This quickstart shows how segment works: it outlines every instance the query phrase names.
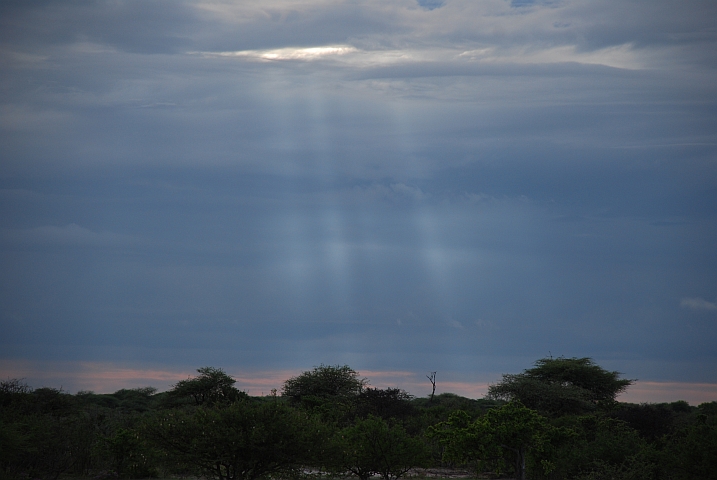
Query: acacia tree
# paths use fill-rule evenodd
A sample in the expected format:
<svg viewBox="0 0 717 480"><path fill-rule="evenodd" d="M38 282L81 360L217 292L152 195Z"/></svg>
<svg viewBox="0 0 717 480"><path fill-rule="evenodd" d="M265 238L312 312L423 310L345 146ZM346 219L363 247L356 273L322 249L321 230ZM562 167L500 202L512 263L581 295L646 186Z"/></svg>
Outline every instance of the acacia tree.
<svg viewBox="0 0 717 480"><path fill-rule="evenodd" d="M527 407L551 415L581 413L593 410L598 406L614 404L616 396L635 381L618 378L621 374L615 371L611 372L599 367L591 358L560 358L544 358L535 362L535 367L518 374L504 374L501 382L489 387L488 398L511 401L518 400Z"/></svg>
<svg viewBox="0 0 717 480"><path fill-rule="evenodd" d="M177 382L172 389L168 392L168 396L171 401L178 402L188 399L198 406L203 405L226 404L234 402L246 396L245 392L241 392L234 387L236 380L224 372L221 368L207 367L202 367L197 370L198 376Z"/></svg>

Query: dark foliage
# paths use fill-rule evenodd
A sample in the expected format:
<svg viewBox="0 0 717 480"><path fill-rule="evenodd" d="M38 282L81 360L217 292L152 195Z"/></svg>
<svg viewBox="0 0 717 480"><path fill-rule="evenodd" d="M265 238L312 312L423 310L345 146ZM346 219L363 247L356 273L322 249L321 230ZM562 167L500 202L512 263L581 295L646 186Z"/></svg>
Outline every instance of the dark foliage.
<svg viewBox="0 0 717 480"><path fill-rule="evenodd" d="M183 475L212 477L222 480L255 480L272 477L291 478L305 476L307 471L365 478L378 474L386 480L401 478L413 467L432 465L476 468L476 472L542 480L688 480L717 478L717 401L692 407L685 402L634 405L615 402L615 396L632 383L584 358L543 359L521 374L504 375L503 381L491 387L491 398L474 400L447 393L428 398L412 398L403 390L370 388L350 366L321 366L286 381L281 396L251 397L233 387L236 381L219 368L205 367L198 370L198 376L180 382L163 394L150 387L120 390L111 394L79 392L75 396L54 388L33 389L17 378L0 382L0 480L56 480L64 476L104 479L141 478Z"/></svg>
<svg viewBox="0 0 717 480"><path fill-rule="evenodd" d="M615 403L615 397L635 381L619 378L620 373L607 371L598 366L589 358L560 358L544 358L536 361L534 368L526 370L520 374L504 374L501 382L489 388L488 398L507 400L518 400L528 407L552 416L583 413L593 411L599 406L609 407Z"/></svg>
<svg viewBox="0 0 717 480"><path fill-rule="evenodd" d="M288 397L293 404L303 404L311 407L329 402L352 402L362 391L366 385L366 381L359 378L358 373L347 365L341 366L332 366L320 365L311 371L303 373L296 377L288 379L284 384L281 395Z"/></svg>
<svg viewBox="0 0 717 480"><path fill-rule="evenodd" d="M685 428L680 430L670 437L663 456L664 468L671 478L682 480L707 479L717 479L717 401L699 405L694 421Z"/></svg>
<svg viewBox="0 0 717 480"><path fill-rule="evenodd" d="M429 458L427 446L419 439L411 436L398 424L391 425L385 419L370 415L364 419L358 419L355 424L342 430L337 438L338 450L335 462L335 472L341 474L347 472L354 474L361 480L365 480L374 475L378 474L385 480L395 480L403 476L411 469L415 467L426 466Z"/></svg>
<svg viewBox="0 0 717 480"><path fill-rule="evenodd" d="M191 403L198 406L205 405L230 404L246 397L246 393L238 391L233 385L237 382L220 368L208 367L198 368L198 376L177 382L167 395L167 404L173 406L180 405L184 403Z"/></svg>
<svg viewBox="0 0 717 480"><path fill-rule="evenodd" d="M372 414L385 420L396 420L401 421L406 419L413 415L415 411L415 407L411 404L412 396L405 391L395 388L380 389L374 388L366 388L356 397L356 412L359 417L365 418Z"/></svg>
<svg viewBox="0 0 717 480"><path fill-rule="evenodd" d="M157 403L155 395L157 390L152 387L141 387L130 389L122 389L112 394L96 394L90 391L81 391L75 396L78 404L86 406L90 405L112 409L120 409L129 412L144 412L150 410Z"/></svg>
<svg viewBox="0 0 717 480"><path fill-rule="evenodd" d="M304 413L279 403L259 404L242 400L223 408L200 407L192 410L176 410L163 413L147 426L149 437L158 447L164 449L171 457L180 459L195 469L196 473L223 480L252 480L269 476L282 475L291 476L301 466L321 457L323 436L321 426Z"/></svg>
<svg viewBox="0 0 717 480"><path fill-rule="evenodd" d="M679 428L685 426L692 408L685 402L673 402L675 403L647 404L622 404L610 413L611 417L621 420L634 429L645 439L654 442L666 435L672 434Z"/></svg>

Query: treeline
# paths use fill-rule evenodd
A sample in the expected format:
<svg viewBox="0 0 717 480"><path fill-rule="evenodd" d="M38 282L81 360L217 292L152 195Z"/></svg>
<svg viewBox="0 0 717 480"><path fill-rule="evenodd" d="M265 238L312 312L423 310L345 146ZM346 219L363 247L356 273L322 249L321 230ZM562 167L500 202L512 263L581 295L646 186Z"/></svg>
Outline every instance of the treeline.
<svg viewBox="0 0 717 480"><path fill-rule="evenodd" d="M447 393L425 398L414 398L403 390L373 388L350 367L322 365L286 381L281 391L265 397L252 397L234 387L236 381L219 368L199 368L197 376L178 382L170 391L159 393L153 388L123 389L109 395L83 391L73 395L51 388L34 389L15 379L0 382L0 479L57 479L61 476L88 477L96 479L198 476L223 480L253 480L262 478L353 477L364 480L374 476L395 480L428 467L458 468L472 471L476 476L542 479L617 480L717 479L717 401L694 407L684 402L639 405L616 402L616 396L634 382L599 367L589 358L544 358L523 373L504 375L484 399L474 400Z"/></svg>

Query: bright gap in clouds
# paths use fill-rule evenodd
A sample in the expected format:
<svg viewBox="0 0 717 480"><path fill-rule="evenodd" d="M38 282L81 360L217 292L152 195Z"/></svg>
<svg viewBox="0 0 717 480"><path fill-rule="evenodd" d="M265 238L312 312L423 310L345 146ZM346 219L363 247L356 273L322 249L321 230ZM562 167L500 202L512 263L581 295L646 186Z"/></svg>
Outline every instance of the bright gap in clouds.
<svg viewBox="0 0 717 480"><path fill-rule="evenodd" d="M314 60L329 56L345 55L351 53L355 53L359 50L349 45L330 45L324 46L304 48L290 47L267 50L248 50L236 51L214 52L190 52L190 54L197 54L210 57L214 56L219 57L233 57L253 59L266 61L279 60Z"/></svg>
<svg viewBox="0 0 717 480"><path fill-rule="evenodd" d="M329 45L304 48L300 47L289 47L266 50L256 50L187 52L191 55L200 55L206 57L233 58L260 61L312 61L333 59L349 66L364 67L416 62L464 63L507 64L527 65L573 63L588 65L600 65L614 68L635 70L645 68L648 59L630 43L589 51L581 51L574 45L564 45L546 48L537 48L533 46L526 46L518 48L502 48L491 45L465 51L448 48L417 48L365 50L349 45Z"/></svg>

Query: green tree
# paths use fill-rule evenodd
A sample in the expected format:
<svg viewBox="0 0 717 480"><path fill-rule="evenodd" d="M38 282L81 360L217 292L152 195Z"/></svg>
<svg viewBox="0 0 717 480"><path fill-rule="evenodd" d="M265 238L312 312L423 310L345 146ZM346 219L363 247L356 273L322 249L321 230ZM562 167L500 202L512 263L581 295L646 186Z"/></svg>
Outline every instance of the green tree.
<svg viewBox="0 0 717 480"><path fill-rule="evenodd" d="M670 437L664 456L664 463L668 471L672 474L672 478L683 480L696 479L717 479L717 427L717 402L699 404L697 415L693 422Z"/></svg>
<svg viewBox="0 0 717 480"><path fill-rule="evenodd" d="M623 421L598 413L586 415L569 417L562 419L563 423L569 424L575 434L571 441L560 448L556 462L556 472L564 478L597 479L602 478L620 480L624 479L643 480L654 478L653 472L655 467L651 459L652 453L647 442L640 436L638 432Z"/></svg>
<svg viewBox="0 0 717 480"><path fill-rule="evenodd" d="M514 471L517 479L526 480L526 464L527 454L532 450L542 457L549 449L550 441L559 435L554 428L549 425L546 419L533 410L525 407L519 402L512 402L500 408L491 410L477 421L479 429L490 447L488 451L493 453L487 456L495 458L500 454L498 448L509 451L513 459ZM551 470L552 466L547 458L540 458L539 461L545 471Z"/></svg>
<svg viewBox="0 0 717 480"><path fill-rule="evenodd" d="M623 421L636 430L642 437L651 442L656 442L666 435L670 435L680 428L686 425L694 407L690 407L685 401L655 404L651 403L634 404L620 403L614 411L610 412L610 416Z"/></svg>
<svg viewBox="0 0 717 480"><path fill-rule="evenodd" d="M425 444L419 439L409 436L401 425L392 424L379 417L371 415L364 419L358 419L354 425L340 431L338 469L339 473L348 471L359 477L360 480L366 480L374 474L380 474L384 480L394 480L403 476L412 468L425 465L428 458L428 452Z"/></svg>
<svg viewBox="0 0 717 480"><path fill-rule="evenodd" d="M381 389L368 387L362 390L357 397L357 407L356 412L361 418L365 418L371 415L377 416L387 420L399 420L407 418L415 413L415 409L411 403L412 396L403 390L396 388L391 388Z"/></svg>
<svg viewBox="0 0 717 480"><path fill-rule="evenodd" d="M483 452L484 448L483 439L479 430L474 423L474 419L466 412L462 410L457 410L450 413L447 420L428 427L427 436L437 441L441 449L442 455L441 460L450 464L466 464L478 470L481 461L484 457Z"/></svg>
<svg viewBox="0 0 717 480"><path fill-rule="evenodd" d="M234 387L236 380L225 373L221 368L207 367L197 369L198 376L177 382L172 389L168 393L169 402L174 404L189 401L198 406L203 405L228 404L236 401L247 396L244 392L241 392Z"/></svg>
<svg viewBox="0 0 717 480"><path fill-rule="evenodd" d="M24 477L44 479L56 479L62 474L74 471L85 456L94 437L91 423L86 415L81 415L74 397L58 389L50 388L32 389L17 379L0 382L0 475L8 477Z"/></svg>
<svg viewBox="0 0 717 480"><path fill-rule="evenodd" d="M156 393L158 389L151 387L137 387L139 388L126 389L122 389L115 392L112 396L118 400L117 407L130 411L142 412L149 410L152 402L152 398Z"/></svg>
<svg viewBox="0 0 717 480"><path fill-rule="evenodd" d="M359 373L347 366L328 366L323 364L310 371L304 372L298 376L289 379L283 384L282 395L288 397L292 403L301 403L307 401L340 398L348 398L352 399L359 395L368 382L364 379L359 379Z"/></svg>
<svg viewBox="0 0 717 480"><path fill-rule="evenodd" d="M294 475L302 464L311 464L322 455L324 433L321 425L305 413L277 402L259 404L247 401L240 401L225 407L201 407L190 410L166 410L147 427L149 438L160 448L179 461L192 466L200 474L222 480L247 480L280 475Z"/></svg>
<svg viewBox="0 0 717 480"><path fill-rule="evenodd" d="M461 411L453 413L448 420L431 428L429 434L445 446L444 456L449 461L472 464L478 469L493 469L499 472L512 469L517 479L526 480L526 463L529 453L533 455L533 463L538 464L544 473L551 471L553 467L551 460L552 444L571 435L569 430L552 427L545 418L518 402L511 402L501 407L489 410L485 415L472 421L466 413Z"/></svg>
<svg viewBox="0 0 717 480"><path fill-rule="evenodd" d="M109 436L103 439L99 449L109 464L111 470L121 477L140 478L156 477L158 474L156 466L157 461L155 449L151 448L147 441L140 433L140 429L124 428L118 428Z"/></svg>
<svg viewBox="0 0 717 480"><path fill-rule="evenodd" d="M284 384L282 390L282 396L289 399L290 404L300 406L321 414L325 419L340 423L346 424L352 416L355 409L358 397L367 385L367 380L359 378L359 373L347 366L333 366L321 365L311 370L289 379Z"/></svg>
<svg viewBox="0 0 717 480"><path fill-rule="evenodd" d="M60 475L74 471L94 438L94 433L91 424L86 417L76 414L57 415L36 413L31 415L27 415L20 418L21 432L27 440L26 447L17 458L16 471L23 472L22 476L37 479L49 479L56 480Z"/></svg>
<svg viewBox="0 0 717 480"><path fill-rule="evenodd" d="M504 374L501 382L489 387L488 398L511 401L518 400L527 407L553 416L589 412L601 405L605 406L614 404L616 396L632 384L634 380L621 379L619 371L610 372L600 367L589 358L544 358L536 361L535 367L518 374Z"/></svg>
<svg viewBox="0 0 717 480"><path fill-rule="evenodd" d="M0 479L13 478L21 476L21 459L26 452L31 449L30 437L27 433L22 431L21 425L17 422L7 423L0 417Z"/></svg>

